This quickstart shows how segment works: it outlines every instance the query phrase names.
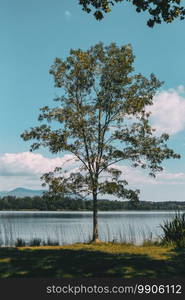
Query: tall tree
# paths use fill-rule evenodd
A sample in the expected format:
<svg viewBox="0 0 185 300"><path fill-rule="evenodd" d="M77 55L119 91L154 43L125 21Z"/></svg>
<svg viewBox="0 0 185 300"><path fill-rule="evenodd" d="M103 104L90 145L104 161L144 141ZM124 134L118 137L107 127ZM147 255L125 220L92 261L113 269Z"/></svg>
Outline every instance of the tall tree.
<svg viewBox="0 0 185 300"><path fill-rule="evenodd" d="M31 146L31 150L37 149L41 146L48 147L52 153L58 153L62 151L70 152L80 164L78 172L67 172L61 167L56 168L54 172L45 173L42 178L49 187L49 193L54 195L75 194L85 196L91 194L93 199L93 241L98 241L98 194L116 195L118 197L138 200L138 192L127 188L128 183L122 176L122 171L116 164L121 161L128 161L134 167L148 168L150 176L155 176L155 173L162 170L161 164L164 159L175 158L180 158L174 151L168 148L166 142L169 138L166 133L159 136L154 136L154 130L150 127L148 107L153 104L153 96L161 84L153 74L148 79L140 74L134 74L133 62L134 56L130 45L119 47L113 43L106 47L100 42L86 51L78 50L72 50L65 61L57 57L49 72L54 76L55 86L61 89L61 96L57 97L58 106L54 108L45 107L41 109L39 120L49 123L29 129L22 134L22 138L26 141L32 139L37 141Z"/></svg>
<svg viewBox="0 0 185 300"><path fill-rule="evenodd" d="M148 27L152 27L156 24L160 24L163 21L167 23L171 22L175 19L179 17L182 21L185 17L185 8L182 4L183 0L124 0L87 0L78 0L80 5L82 5L84 11L90 13L94 8L94 15L97 20L101 20L104 16L104 13L108 13L111 11L111 7L115 5L115 3L122 2L131 2L136 8L136 12L148 11L150 18L147 22Z"/></svg>

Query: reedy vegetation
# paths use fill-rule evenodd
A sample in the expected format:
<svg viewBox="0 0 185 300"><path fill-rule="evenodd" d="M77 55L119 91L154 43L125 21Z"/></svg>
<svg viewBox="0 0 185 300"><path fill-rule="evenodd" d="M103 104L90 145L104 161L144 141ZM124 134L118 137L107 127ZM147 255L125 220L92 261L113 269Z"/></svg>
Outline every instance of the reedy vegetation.
<svg viewBox="0 0 185 300"><path fill-rule="evenodd" d="M151 231L146 231L147 228L140 230L129 225L126 229L124 222L120 227L114 236L114 234L108 224L101 228L101 234L104 242L110 243L130 245L140 245L147 246L151 245L164 246L171 246L181 248L185 248L185 213L178 212L171 220L164 220L160 226L162 230L162 234L160 235L153 234ZM61 231L59 236L58 231L53 232L51 236L47 234L47 238L33 237L29 236L26 240L19 235L12 226L11 222L8 223L6 219L6 223L1 224L0 229L0 246L14 246L18 247L33 246L55 246L60 245L71 244L70 240L66 241L64 237L65 235L64 231L60 229ZM81 242L86 244L90 242L91 238L86 228L86 233L83 226L75 226L71 232L75 237L75 241L72 242L72 244Z"/></svg>
<svg viewBox="0 0 185 300"><path fill-rule="evenodd" d="M172 220L167 220L163 223L165 224L160 225L163 231L163 235L162 235L161 239L164 244L174 244L178 246L179 247L185 247L185 216L184 212L182 215L179 211Z"/></svg>

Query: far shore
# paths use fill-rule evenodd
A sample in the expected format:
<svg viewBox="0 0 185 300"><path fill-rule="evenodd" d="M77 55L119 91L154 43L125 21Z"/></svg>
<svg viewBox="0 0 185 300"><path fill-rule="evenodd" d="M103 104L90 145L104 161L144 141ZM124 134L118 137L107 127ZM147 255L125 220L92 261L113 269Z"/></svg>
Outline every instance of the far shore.
<svg viewBox="0 0 185 300"><path fill-rule="evenodd" d="M92 210L85 210L81 209L77 210L61 209L53 210L48 210L30 209L0 209L0 212L67 212L71 213L76 212L92 212ZM120 209L114 210L99 210L100 213L107 212L108 214L108 212L112 213L117 212L136 212L159 212L157 211L166 212L176 212L180 211L184 212L185 210L185 208L181 209L170 209L165 208L167 209L126 209L118 210Z"/></svg>

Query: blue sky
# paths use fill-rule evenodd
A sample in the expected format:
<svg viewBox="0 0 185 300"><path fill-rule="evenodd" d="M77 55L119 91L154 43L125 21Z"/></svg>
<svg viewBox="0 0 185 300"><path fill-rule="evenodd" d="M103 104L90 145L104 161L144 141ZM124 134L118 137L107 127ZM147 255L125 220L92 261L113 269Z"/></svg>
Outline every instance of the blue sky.
<svg viewBox="0 0 185 300"><path fill-rule="evenodd" d="M24 130L36 125L39 108L46 105L52 105L52 100L58 92L53 86L53 80L49 73L49 69L56 57L66 58L71 48L80 48L85 49L102 40L105 45L114 42L120 45L131 43L136 57L135 62L135 70L146 76L153 72L164 83L153 110L153 122L160 132L168 128L171 135L169 145L175 150L182 155L181 160L172 160L164 163L165 171L154 181L138 170L124 169L132 187L142 189L141 199L159 201L166 200L185 200L185 95L184 91L185 81L185 21L176 21L171 24L156 25L153 29L146 27L147 13L137 14L131 4L117 4L110 13L101 22L97 22L94 17L83 12L77 0L1 0L0 7L0 35L1 39L0 56L0 101L1 105L0 116L0 190L9 190L18 186L23 186L31 188L40 188L39 176L45 171L60 162L64 158L58 158L43 150L33 154L29 154L29 144L21 140L20 135ZM123 163L122 168L126 168Z"/></svg>

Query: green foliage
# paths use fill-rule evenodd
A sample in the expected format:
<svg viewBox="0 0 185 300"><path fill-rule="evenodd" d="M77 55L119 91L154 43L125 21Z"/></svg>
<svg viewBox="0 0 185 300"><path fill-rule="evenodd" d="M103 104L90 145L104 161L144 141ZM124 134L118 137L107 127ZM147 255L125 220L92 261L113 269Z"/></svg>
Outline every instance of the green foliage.
<svg viewBox="0 0 185 300"><path fill-rule="evenodd" d="M46 196L40 197L33 197L16 198L11 196L0 198L0 210L28 210L51 211L63 210L74 211L93 211L93 200L84 200L80 198L75 198L77 199L66 197L65 198L59 197L47 198ZM165 202L135 201L136 200L126 201L122 201L112 200L114 201L103 199L99 199L98 204L98 209L102 211L128 210L148 211L153 210L185 210L185 202L169 201L170 202L163 201ZM21 205L24 204L24 206Z"/></svg>
<svg viewBox="0 0 185 300"><path fill-rule="evenodd" d="M185 8L182 4L183 0L129 0L125 1L130 2L136 7L136 12L140 13L141 12L146 11L150 14L150 18L147 22L148 27L152 27L156 24L160 24L163 21L169 23L175 20L176 18L180 18L180 20L184 20L185 16ZM79 0L79 4L82 5L84 11L90 13L93 9L95 10L94 15L97 20L102 20L104 17L104 13L108 13L111 12L111 6L113 6L119 2L126 2L123 0L111 0L113 1L105 0Z"/></svg>
<svg viewBox="0 0 185 300"><path fill-rule="evenodd" d="M58 167L55 171L44 174L42 178L49 187L49 195L56 196L75 194L85 197L91 193L96 200L98 194L110 194L118 197L137 200L139 191L134 191L127 188L128 182L121 178L122 173L115 164L126 159L134 167L148 168L150 175L155 176L155 173L162 170L161 164L164 159L179 158L167 145L168 135L154 136L154 131L151 127L149 121L150 114L146 108L153 104L153 97L161 84L153 74L148 79L141 75L133 73L134 56L130 45L119 47L113 43L108 46L98 43L87 51L77 50L72 50L66 60L56 59L50 71L54 78L56 87L60 88L62 95L56 98L58 106L53 108L43 107L38 121L49 123L31 129L21 135L25 141L33 139L37 141L32 145L31 150L35 150L42 146L47 147L53 153L70 152L80 165L78 171L67 176L64 168ZM53 128L50 123L54 123Z"/></svg>
<svg viewBox="0 0 185 300"><path fill-rule="evenodd" d="M123 199L138 200L138 190L134 191L127 188L128 182L121 177L122 171L115 165L121 161L127 161L134 167L148 168L150 176L162 170L161 164L164 159L181 157L167 146L168 135L164 133L160 136L155 136L149 121L150 114L148 110L153 103L153 98L162 83L152 74L148 79L140 74L134 74L134 56L130 45L118 47L115 43L105 46L100 42L86 51L79 50L71 50L69 56L64 60L57 57L50 71L54 78L55 86L61 90L61 95L54 100L59 104L55 108L43 107L38 121L47 123L24 132L21 136L25 141L34 140L31 150L35 150L42 146L48 148L51 153L67 152L72 154L72 159L80 164L73 174L60 165L54 171L43 175L44 185L48 185L49 189L48 197L60 197L66 195L79 195L84 198L91 194L94 202L93 209L93 240L98 240L97 211L97 203L98 195L110 194Z"/></svg>
<svg viewBox="0 0 185 300"><path fill-rule="evenodd" d="M39 238L34 238L29 242L29 246L41 246L42 242L43 241Z"/></svg>
<svg viewBox="0 0 185 300"><path fill-rule="evenodd" d="M53 240L49 238L48 238L46 242L44 240L42 243L43 246L59 246L59 241Z"/></svg>
<svg viewBox="0 0 185 300"><path fill-rule="evenodd" d="M53 239L48 238L47 241L43 241L39 238L34 238L30 240L31 241L27 242L27 244L25 240L21 238L17 238L17 240L15 242L15 247L25 247L32 246L30 247L41 246L59 246L59 242L57 241L51 240Z"/></svg>
<svg viewBox="0 0 185 300"><path fill-rule="evenodd" d="M183 214L177 213L173 219L174 220L168 221L168 220L164 222L164 224L159 226L162 228L163 232L162 240L164 244L165 243L170 244L170 243L175 244L179 247L185 247L185 214Z"/></svg>
<svg viewBox="0 0 185 300"><path fill-rule="evenodd" d="M15 247L22 247L26 246L26 244L25 240L24 240L21 238L17 238L16 242L15 243Z"/></svg>

